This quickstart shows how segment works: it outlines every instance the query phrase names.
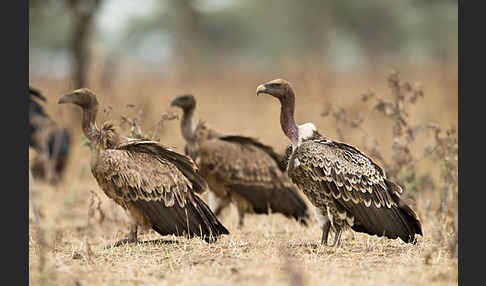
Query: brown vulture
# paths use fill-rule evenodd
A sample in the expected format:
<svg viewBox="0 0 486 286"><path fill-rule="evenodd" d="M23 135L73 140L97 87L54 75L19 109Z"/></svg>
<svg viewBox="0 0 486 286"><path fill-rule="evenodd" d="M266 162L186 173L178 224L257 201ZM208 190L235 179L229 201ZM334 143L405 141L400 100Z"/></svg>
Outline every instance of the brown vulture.
<svg viewBox="0 0 486 286"><path fill-rule="evenodd" d="M51 183L56 183L60 181L64 172L70 149L70 133L64 128L60 128L49 116L37 100L46 101L45 97L35 88L29 87L29 146L36 151L37 155L33 160L31 167L33 176L37 178L46 179Z"/></svg>
<svg viewBox="0 0 486 286"><path fill-rule="evenodd" d="M125 239L115 244L137 241L137 226L146 229L151 228L162 235L172 235L192 237L197 236L202 238L207 242L216 241L218 236L229 233L227 229L222 225L201 198L195 193L203 193L207 188L207 184L198 172L197 167L189 157L174 152L155 141L140 139L126 138L118 135L115 131L112 124L104 123L101 129L97 128L95 121L98 108L98 102L94 93L88 89L84 88L74 91L61 97L58 103L71 103L82 107L82 127L84 134L94 147L91 155L91 171L98 184L105 194L128 212L132 222L128 239Z"/></svg>
<svg viewBox="0 0 486 286"><path fill-rule="evenodd" d="M287 217L293 218L306 225L309 217L308 208L303 198L299 193L298 189L286 175L285 170L281 168L282 156L274 152L272 148L263 144L252 138L237 135L231 136L224 135L211 129L203 122L196 123L194 116L196 101L193 95L184 95L173 98L170 106L177 106L183 110L181 125L182 135L186 141L185 151L198 165L201 170L201 174L207 181L209 185L209 205L216 215L220 214L221 210L231 202L235 203L239 217L239 226L242 227L245 213L269 214L269 212L280 213Z"/></svg>
<svg viewBox="0 0 486 286"><path fill-rule="evenodd" d="M262 94L267 94L279 99L281 106L280 121L283 132L290 140L287 170L288 174L292 180L306 195L315 207L316 217L323 231L321 243L326 245L330 227L336 234L332 246L339 245L341 235L343 230L350 228L355 231L394 239L398 237L408 243L414 243L416 234L422 235L421 224L413 210L400 199L400 195L403 191L401 187L387 178L382 168L371 159L354 147L344 143L338 142L320 134L312 122L297 126L294 121L295 95L288 81L277 79L258 86L256 91L257 95Z"/></svg>

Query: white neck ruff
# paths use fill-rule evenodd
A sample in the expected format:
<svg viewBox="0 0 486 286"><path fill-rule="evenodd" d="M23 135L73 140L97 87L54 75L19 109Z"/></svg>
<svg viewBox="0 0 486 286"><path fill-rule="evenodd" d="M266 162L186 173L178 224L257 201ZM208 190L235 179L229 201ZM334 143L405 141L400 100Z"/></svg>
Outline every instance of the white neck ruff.
<svg viewBox="0 0 486 286"><path fill-rule="evenodd" d="M309 122L298 126L298 139L297 146L293 145L292 144L294 151L296 147L300 146L303 140L307 139L312 137L314 132L317 131L317 130L314 124Z"/></svg>

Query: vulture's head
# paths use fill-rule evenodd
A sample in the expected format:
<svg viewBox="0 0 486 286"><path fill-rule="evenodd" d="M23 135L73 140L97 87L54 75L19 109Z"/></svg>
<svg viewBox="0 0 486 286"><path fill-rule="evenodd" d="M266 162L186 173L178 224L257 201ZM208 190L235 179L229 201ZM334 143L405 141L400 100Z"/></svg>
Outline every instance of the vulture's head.
<svg viewBox="0 0 486 286"><path fill-rule="evenodd" d="M196 101L193 95L187 94L186 95L182 95L174 97L170 104L171 106L175 106L180 108L185 111L188 111L194 109L196 105Z"/></svg>
<svg viewBox="0 0 486 286"><path fill-rule="evenodd" d="M82 108L87 108L96 107L98 104L98 100L97 102L96 95L92 91L87 88L82 88L80 89L74 90L73 92L64 95L59 99L58 104L62 104L69 103L75 104L81 107Z"/></svg>
<svg viewBox="0 0 486 286"><path fill-rule="evenodd" d="M263 84L262 84L257 87L256 93L257 95L262 94L268 94L273 96L281 100L282 99L287 96L291 93L292 89L289 82L283 79L276 79Z"/></svg>

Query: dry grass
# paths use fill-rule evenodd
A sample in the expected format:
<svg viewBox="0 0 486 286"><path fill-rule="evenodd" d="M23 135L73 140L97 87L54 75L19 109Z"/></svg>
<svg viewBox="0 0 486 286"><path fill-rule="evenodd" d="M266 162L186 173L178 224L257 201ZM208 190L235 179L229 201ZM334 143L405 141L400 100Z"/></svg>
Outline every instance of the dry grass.
<svg viewBox="0 0 486 286"><path fill-rule="evenodd" d="M131 245L105 250L103 246L123 237L127 231L125 214L104 195L97 185L89 170L89 148L82 146L79 118L79 111L75 107L59 106L55 103L60 95L69 90L65 82L56 82L31 79L31 85L42 89L48 99L47 110L59 123L73 130L74 149L68 164L64 181L55 186L34 180L32 195L39 212L41 226L37 229L30 211L29 276L32 285L271 285L457 285L458 279L457 267L450 245L454 238L454 216L436 212L441 204L441 188L444 183L442 166L434 158L422 160L414 167L420 175L427 174L435 181L434 187L414 193L415 208L423 224L424 235L415 246L396 241L355 233L344 233L341 248L334 250L319 245L321 233L316 223L306 228L277 214L266 216L246 216L244 228L238 230L236 210L232 207L224 211L221 220L231 233L213 244L206 244L203 240L165 237L177 243ZM198 99L198 114L217 130L229 133L238 133L256 137L282 151L288 142L279 128L279 106L271 97L255 97L256 85L282 75L270 75L266 77L208 77L187 81L171 78L124 79L110 90L102 90L92 85L102 106L97 122L110 119L120 126L122 116L129 120L144 112L138 119L145 131L154 131L161 142L182 152L184 143L179 130L179 120L167 121L170 101L173 96L192 91ZM384 161L390 162L393 158L392 138L393 124L378 112L369 112L372 103L363 103L360 98L369 88L379 97L386 97L390 92L386 83L386 74L365 75L361 74L338 75L308 72L288 74L285 78L292 83L297 94L296 119L298 123L314 122L321 132L333 138L339 138L336 121L321 115L330 104L344 108L350 115L361 115L364 119L361 125L377 142ZM433 122L445 129L452 125L457 126L457 73L452 75L428 71L400 75L405 79L412 81L421 80L425 97L407 111L410 124ZM363 150L369 147L358 129L343 125L341 131L345 141ZM424 134L418 136L410 147L411 154L422 154L427 144L434 144L434 137ZM161 238L151 230L141 236L144 241ZM130 133L130 128L122 129L125 134Z"/></svg>

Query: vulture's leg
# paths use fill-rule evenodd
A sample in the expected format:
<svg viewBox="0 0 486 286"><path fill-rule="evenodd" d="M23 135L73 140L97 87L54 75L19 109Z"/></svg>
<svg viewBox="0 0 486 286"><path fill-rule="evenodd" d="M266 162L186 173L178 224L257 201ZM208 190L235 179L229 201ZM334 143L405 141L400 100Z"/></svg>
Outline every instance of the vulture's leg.
<svg viewBox="0 0 486 286"><path fill-rule="evenodd" d="M32 194L32 180L33 182L31 171L29 167L29 198L30 202L31 202L34 219L34 221L39 227L39 219L37 210Z"/></svg>
<svg viewBox="0 0 486 286"><path fill-rule="evenodd" d="M46 175L46 179L50 184L54 185L57 183L56 180L56 172L54 166L55 162L54 161L55 158L50 158L47 154L46 157L45 165Z"/></svg>
<svg viewBox="0 0 486 286"><path fill-rule="evenodd" d="M216 216L220 216L219 215L224 208L230 203L230 199L219 197L213 192L211 191L209 191L208 196L208 200L210 209L211 209Z"/></svg>
<svg viewBox="0 0 486 286"><path fill-rule="evenodd" d="M244 219L245 211L239 208L238 209L238 219L239 217L238 223L238 227L241 228L243 227L244 223Z"/></svg>
<svg viewBox="0 0 486 286"><path fill-rule="evenodd" d="M135 225L132 229L130 233L129 232L128 240L131 242L136 242L138 241L137 236L137 225Z"/></svg>
<svg viewBox="0 0 486 286"><path fill-rule="evenodd" d="M314 210L314 214L317 221L319 225L323 232L322 231L321 245L327 245L328 235L330 230L331 224L331 223L328 217L322 209L315 207Z"/></svg>
<svg viewBox="0 0 486 286"><path fill-rule="evenodd" d="M235 193L233 193L231 197L231 199L236 205L237 210L239 219L238 224L239 228L243 227L245 213L250 212L252 211L251 205L245 198Z"/></svg>
<svg viewBox="0 0 486 286"><path fill-rule="evenodd" d="M32 208L34 219L35 224L39 226L39 219L37 209L35 205L35 203L33 199L31 197L30 201L31 201Z"/></svg>
<svg viewBox="0 0 486 286"><path fill-rule="evenodd" d="M340 229L336 231L334 241L332 245L329 246L333 247L337 247L339 246L342 232L342 230Z"/></svg>
<svg viewBox="0 0 486 286"><path fill-rule="evenodd" d="M321 245L327 245L328 236L331 225L330 221L327 221L322 228L323 232L322 231Z"/></svg>
<svg viewBox="0 0 486 286"><path fill-rule="evenodd" d="M131 228L131 230L127 238L119 240L115 244L106 246L105 249L107 248L116 247L126 244L134 243L138 242L137 235L137 225L133 225Z"/></svg>

